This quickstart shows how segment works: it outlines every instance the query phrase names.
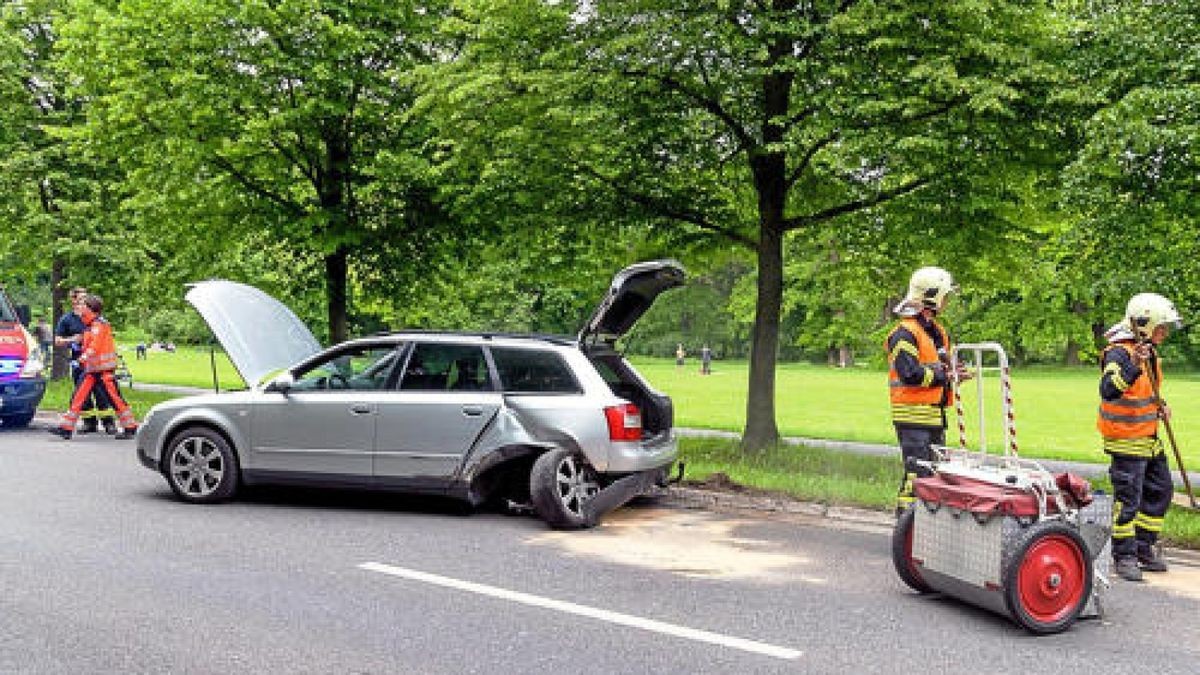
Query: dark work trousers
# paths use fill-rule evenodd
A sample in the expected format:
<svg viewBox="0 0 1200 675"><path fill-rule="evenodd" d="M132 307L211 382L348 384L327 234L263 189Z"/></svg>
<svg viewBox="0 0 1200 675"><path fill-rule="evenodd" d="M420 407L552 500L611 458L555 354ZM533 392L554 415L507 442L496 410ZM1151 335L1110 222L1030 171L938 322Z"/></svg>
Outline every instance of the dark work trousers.
<svg viewBox="0 0 1200 675"><path fill-rule="evenodd" d="M115 419L115 412L109 397L102 387L95 387L85 401L82 410L82 415L86 428L97 428L100 417ZM84 369L75 362L71 363L71 371L75 389L78 389L85 373Z"/></svg>
<svg viewBox="0 0 1200 675"><path fill-rule="evenodd" d="M921 476L930 475L930 471L923 467L910 467L910 459L927 461L932 459L931 445L945 445L945 428L907 426L895 425L898 439L901 449L904 462L904 471L909 472L914 472Z"/></svg>
<svg viewBox="0 0 1200 675"><path fill-rule="evenodd" d="M1148 552L1157 539L1173 495L1173 483L1166 454L1161 452L1150 458L1111 454L1109 472L1114 492L1113 555L1118 558L1129 557Z"/></svg>
<svg viewBox="0 0 1200 675"><path fill-rule="evenodd" d="M913 502L913 490L912 481L915 477L932 475L928 468L910 465L910 460L932 460L931 445L945 445L945 428L912 426L895 424L895 427L903 458L902 479L897 498L897 510L903 510Z"/></svg>

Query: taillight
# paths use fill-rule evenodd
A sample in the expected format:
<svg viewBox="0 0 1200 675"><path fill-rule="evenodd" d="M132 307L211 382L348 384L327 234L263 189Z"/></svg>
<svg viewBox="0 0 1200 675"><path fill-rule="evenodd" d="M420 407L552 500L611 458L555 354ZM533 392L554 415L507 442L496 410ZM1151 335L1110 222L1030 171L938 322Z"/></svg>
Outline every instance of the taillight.
<svg viewBox="0 0 1200 675"><path fill-rule="evenodd" d="M640 441L642 436L642 423L640 411L636 405L629 403L621 405L606 407L604 411L608 426L610 441Z"/></svg>

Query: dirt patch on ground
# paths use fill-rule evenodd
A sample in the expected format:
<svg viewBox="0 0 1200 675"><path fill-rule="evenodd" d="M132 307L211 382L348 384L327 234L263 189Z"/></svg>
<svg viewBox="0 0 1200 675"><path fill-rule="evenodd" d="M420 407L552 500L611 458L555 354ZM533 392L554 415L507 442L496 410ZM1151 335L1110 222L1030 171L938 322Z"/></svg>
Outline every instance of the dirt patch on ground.
<svg viewBox="0 0 1200 675"><path fill-rule="evenodd" d="M1174 595L1185 597L1194 600L1200 601L1200 567L1176 564L1166 573L1144 573L1144 579L1148 585Z"/></svg>
<svg viewBox="0 0 1200 675"><path fill-rule="evenodd" d="M622 564L668 571L685 576L713 578L752 578L758 580L787 581L806 580L812 583L825 583L825 580L805 575L803 568L809 560L791 551L784 551L779 544L736 536L736 529L752 522L730 518L699 510L683 510L651 508L624 508L608 515L599 527L585 532L550 532L533 537L529 542L535 545L554 546L572 555L594 557Z"/></svg>

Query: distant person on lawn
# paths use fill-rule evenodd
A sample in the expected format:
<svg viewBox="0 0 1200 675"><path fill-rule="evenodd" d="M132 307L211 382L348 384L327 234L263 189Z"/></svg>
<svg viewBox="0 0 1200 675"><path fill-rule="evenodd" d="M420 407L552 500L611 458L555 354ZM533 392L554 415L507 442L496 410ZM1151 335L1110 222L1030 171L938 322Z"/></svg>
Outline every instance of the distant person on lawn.
<svg viewBox="0 0 1200 675"><path fill-rule="evenodd" d="M939 313L944 310L949 294L958 291L950 273L940 267L923 267L912 274L905 298L893 310L900 320L886 339L892 419L901 450L904 464L896 505L897 518L913 503L913 480L919 475L928 475L930 471L911 462L932 460L932 446L945 444L946 408L954 403L953 376L951 361L952 344L947 333L937 320ZM971 373L960 365L957 374L960 381L971 378Z"/></svg>
<svg viewBox="0 0 1200 675"><path fill-rule="evenodd" d="M81 303L80 317L85 327L80 345L81 353L78 359L83 375L71 399L69 410L63 414L60 425L51 432L67 440L71 439L82 409L93 389L103 390L116 408L122 432L115 437L121 439L132 439L137 429L137 423L130 408L120 395L114 377L118 362L117 350L111 326L102 316L103 304L100 297L88 294L84 296Z"/></svg>

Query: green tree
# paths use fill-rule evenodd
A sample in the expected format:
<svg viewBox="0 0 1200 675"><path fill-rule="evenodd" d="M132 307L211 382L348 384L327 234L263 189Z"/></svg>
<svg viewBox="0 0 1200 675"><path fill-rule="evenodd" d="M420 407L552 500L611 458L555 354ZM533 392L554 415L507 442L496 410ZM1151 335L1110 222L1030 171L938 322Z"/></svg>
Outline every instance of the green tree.
<svg viewBox="0 0 1200 675"><path fill-rule="evenodd" d="M1196 235L1200 210L1200 42L1195 26L1200 25L1200 1L1122 3L1116 0L1061 3L1076 21L1072 65L1082 80L1072 93L1091 114L1083 119L1083 146L1065 175L1065 200L1075 217L1074 226L1063 235L1063 270L1078 279L1093 321L1103 326L1119 317L1129 296L1149 290L1169 296L1189 315L1200 307L1200 269L1196 264L1200 251ZM1192 352L1197 344L1195 334L1188 336Z"/></svg>
<svg viewBox="0 0 1200 675"><path fill-rule="evenodd" d="M971 197L962 191L994 159L1016 160L1038 127L1028 123L1052 73L1042 54L1058 24L1041 3L976 0L957 2L734 0L716 2L645 0L546 5L528 0L464 0L459 28L469 39L467 49L439 90L462 107L454 114L462 145L487 135L504 146L480 162L491 186L506 180L516 190L543 179L555 188L533 187L532 194L556 193L577 212L582 205L607 204L623 218L668 225L686 232L716 234L749 248L757 267L745 448L756 449L775 443L774 375L783 305L785 240L821 241L825 228L856 223L932 193L939 196L921 205ZM929 237L914 249L940 248L945 233L968 243L986 224L954 218L962 208L927 215Z"/></svg>
<svg viewBox="0 0 1200 675"><path fill-rule="evenodd" d="M347 336L347 299L355 259L401 241L418 248L426 231L445 222L429 199L424 153L429 134L422 122L408 115L414 98L408 71L447 52L435 31L446 9L438 2L299 0L235 2L231 0L75 0L63 29L65 62L80 80L80 92L89 99L89 140L120 165L127 177L122 208L143 232L153 233L158 249L204 257L218 251L248 251L282 242L300 259L290 267L292 289L305 286L302 275L316 266L324 283L330 340L339 341Z"/></svg>

